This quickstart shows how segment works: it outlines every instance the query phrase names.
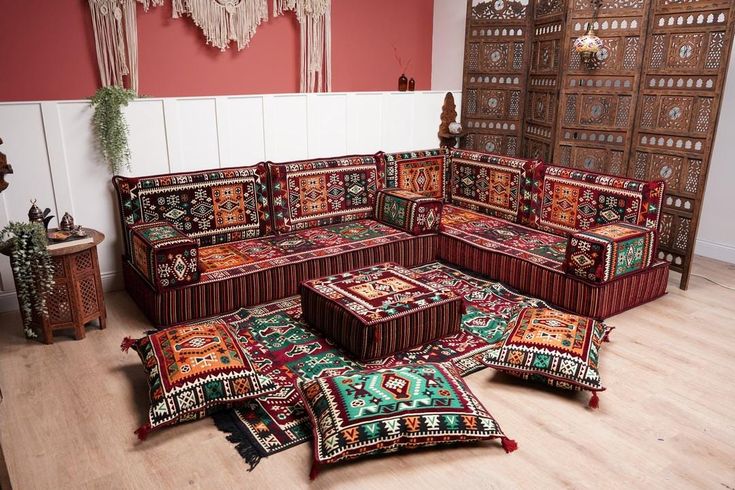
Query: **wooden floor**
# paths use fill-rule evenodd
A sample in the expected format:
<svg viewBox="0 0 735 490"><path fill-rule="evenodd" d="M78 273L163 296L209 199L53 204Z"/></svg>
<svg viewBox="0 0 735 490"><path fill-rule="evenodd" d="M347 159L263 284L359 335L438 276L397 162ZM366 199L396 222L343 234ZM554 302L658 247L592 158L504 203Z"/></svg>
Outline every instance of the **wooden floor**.
<svg viewBox="0 0 735 490"><path fill-rule="evenodd" d="M139 443L132 431L143 422L147 408L146 379L136 355L119 352L120 340L127 335L137 336L148 326L130 298L122 291L107 296L109 319L105 332L91 327L84 341L61 338L51 346L23 340L18 314L0 314L0 386L5 396L0 408L0 440L14 489L71 488L244 488L248 489L343 488L396 489L493 488L735 488L735 292L694 276L686 293L677 289L678 274L672 274L668 296L610 319L608 323L617 327L601 354L601 376L608 390L601 394L600 410L586 409L588 394L555 392L526 385L488 369L467 377L470 386L496 417L507 434L518 441L520 450L507 456L497 444L414 452L325 468L315 483L309 484L310 443L264 459L252 473L209 419L153 433L145 443ZM735 285L735 266L698 257L693 271L730 286Z"/></svg>

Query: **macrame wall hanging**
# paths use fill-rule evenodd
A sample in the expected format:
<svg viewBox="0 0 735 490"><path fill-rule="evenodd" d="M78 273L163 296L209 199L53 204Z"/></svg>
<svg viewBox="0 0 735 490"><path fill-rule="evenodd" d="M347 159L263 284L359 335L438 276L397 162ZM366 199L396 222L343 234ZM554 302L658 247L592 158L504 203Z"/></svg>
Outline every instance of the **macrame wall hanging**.
<svg viewBox="0 0 735 490"><path fill-rule="evenodd" d="M261 22L268 19L268 5L267 0L172 0L173 6L173 17L178 18L183 15L188 15L204 33L208 43L223 51L228 48L231 41L236 41L238 50L246 48Z"/></svg>
<svg viewBox="0 0 735 490"><path fill-rule="evenodd" d="M117 85L124 88L127 75L127 86L137 93L138 79L137 25L135 7L136 0L88 0L91 9L99 69L103 86ZM268 19L268 0L172 0L173 17L189 16L203 32L208 44L225 51L233 40L240 51L247 46L261 23ZM300 92L331 91L331 0L273 0L273 17L281 16L287 11L294 11L300 26L300 39L301 62ZM164 0L137 0L147 12L149 8L163 5Z"/></svg>
<svg viewBox="0 0 735 490"><path fill-rule="evenodd" d="M109 86L113 85L124 87L126 75L128 82L127 86L137 93L138 86L137 22L135 8L135 0L89 0L92 18L98 64L102 86ZM145 0L146 3L152 0Z"/></svg>
<svg viewBox="0 0 735 490"><path fill-rule="evenodd" d="M275 18L288 10L294 11L300 26L301 74L300 79L300 92L316 92L331 91L331 0L273 0L273 14Z"/></svg>

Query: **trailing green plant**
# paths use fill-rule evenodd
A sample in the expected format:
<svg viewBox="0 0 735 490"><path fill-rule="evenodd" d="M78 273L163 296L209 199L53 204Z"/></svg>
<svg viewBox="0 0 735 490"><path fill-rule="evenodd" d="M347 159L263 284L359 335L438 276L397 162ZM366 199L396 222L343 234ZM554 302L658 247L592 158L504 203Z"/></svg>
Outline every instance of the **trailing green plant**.
<svg viewBox="0 0 735 490"><path fill-rule="evenodd" d="M47 241L45 229L41 223L12 222L0 231L0 246L10 252L10 259L16 283L17 296L22 313L25 336L32 339L38 335L30 328L34 312L39 316L47 314L46 297L52 290L54 282L53 261L47 250Z"/></svg>
<svg viewBox="0 0 735 490"><path fill-rule="evenodd" d="M127 106L129 102L136 98L136 93L132 90L114 86L101 87L90 100L94 111L92 122L95 138L101 154L113 174L118 174L125 167L130 167L130 152L128 144L128 135L129 131L127 123L121 108Z"/></svg>

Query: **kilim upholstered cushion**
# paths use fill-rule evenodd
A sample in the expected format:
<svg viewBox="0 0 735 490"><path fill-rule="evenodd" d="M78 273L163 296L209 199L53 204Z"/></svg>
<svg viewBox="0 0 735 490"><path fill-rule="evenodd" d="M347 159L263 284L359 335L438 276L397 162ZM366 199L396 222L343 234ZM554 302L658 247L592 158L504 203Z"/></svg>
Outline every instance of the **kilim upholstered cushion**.
<svg viewBox="0 0 735 490"><path fill-rule="evenodd" d="M602 224L622 222L657 230L659 221L664 190L664 181L647 182L624 178L586 172L562 167L546 166L542 186L537 189L542 195L537 197L538 207L535 218L531 225L550 232L564 235L589 229Z"/></svg>
<svg viewBox="0 0 735 490"><path fill-rule="evenodd" d="M402 189L383 189L378 192L375 213L375 219L415 235L420 235L430 233L438 233L440 224L443 204L440 198L426 196Z"/></svg>
<svg viewBox="0 0 735 490"><path fill-rule="evenodd" d="M308 323L330 337L360 360L370 360L382 357L458 332L463 308L463 299L449 290L439 290L422 283L414 273L393 263L384 263L374 266L303 282L300 287L303 315Z"/></svg>
<svg viewBox="0 0 735 490"><path fill-rule="evenodd" d="M639 271L648 267L654 259L656 247L655 241L656 233L650 229L623 223L616 223L596 227L586 231L574 233L569 237L564 266L565 271L569 273L593 282L605 282L633 272Z"/></svg>
<svg viewBox="0 0 735 490"><path fill-rule="evenodd" d="M462 442L499 439L507 453L517 449L517 444L506 437L494 418L474 395L456 370L448 364L408 364L391 368L363 371L342 375L322 377L299 384L299 392L311 421L314 438L314 461L311 473L312 480L317 476L319 465L375 454L388 453L404 449Z"/></svg>
<svg viewBox="0 0 735 490"><path fill-rule="evenodd" d="M372 218L378 184L377 158L373 155L358 155L319 160L300 161L287 163L268 163L273 203L275 233L286 233L296 230L368 218Z"/></svg>
<svg viewBox="0 0 735 490"><path fill-rule="evenodd" d="M485 364L500 371L529 380L539 381L558 388L577 390L586 390L594 393L589 406L596 409L598 402L597 392L606 389L602 386L598 370L599 350L602 342L607 340L611 327L590 318L567 313L548 308L529 308L521 309L508 325L508 330L501 341L488 350L483 358Z"/></svg>
<svg viewBox="0 0 735 490"><path fill-rule="evenodd" d="M131 235L132 251L132 262L141 274L157 289L184 285L198 282L200 275L198 264L198 247L196 241L183 234L166 221L143 223L129 226L128 231Z"/></svg>
<svg viewBox="0 0 735 490"><path fill-rule="evenodd" d="M438 198L446 202L449 197L449 167L446 153L444 149L434 149L400 153L384 154L385 166L385 187L403 189L427 196Z"/></svg>
<svg viewBox="0 0 735 490"><path fill-rule="evenodd" d="M197 241L199 245L208 245L235 241L262 236L270 233L270 205L268 196L266 167L264 162L254 166L226 168L194 172L142 177L128 177L114 176L113 182L118 194L121 217L126 226L144 222L167 221L184 234ZM126 251L129 255L131 251L130 243L126 243Z"/></svg>
<svg viewBox="0 0 735 490"><path fill-rule="evenodd" d="M452 204L516 222L522 222L524 210L528 208L526 201L531 198L531 193L527 191L529 184L526 174L541 163L533 160L528 160L466 150L453 150L450 154L451 162L451 184L450 191Z"/></svg>
<svg viewBox="0 0 735 490"><path fill-rule="evenodd" d="M241 348L235 335L230 332L227 324L220 319L208 322L172 327L135 340L128 337L123 340L121 347L124 352L131 348L137 351L148 375L150 402L148 422L135 431L142 441L150 431L184 422L203 418L219 410L242 404L245 400L274 391L278 388L269 378L258 373L257 368Z"/></svg>

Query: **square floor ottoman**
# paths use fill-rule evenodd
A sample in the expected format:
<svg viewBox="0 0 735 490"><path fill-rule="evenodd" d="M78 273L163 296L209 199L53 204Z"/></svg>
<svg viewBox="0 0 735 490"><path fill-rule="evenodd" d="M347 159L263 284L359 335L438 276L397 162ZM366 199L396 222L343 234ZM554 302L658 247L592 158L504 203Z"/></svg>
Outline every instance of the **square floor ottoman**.
<svg viewBox="0 0 735 490"><path fill-rule="evenodd" d="M464 308L462 298L449 290L437 289L421 282L414 273L394 263L384 263L378 265L302 282L300 288L303 313L305 321L329 337L360 360L373 360L459 332L461 317Z"/></svg>

